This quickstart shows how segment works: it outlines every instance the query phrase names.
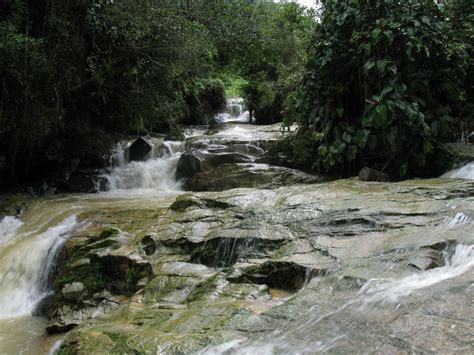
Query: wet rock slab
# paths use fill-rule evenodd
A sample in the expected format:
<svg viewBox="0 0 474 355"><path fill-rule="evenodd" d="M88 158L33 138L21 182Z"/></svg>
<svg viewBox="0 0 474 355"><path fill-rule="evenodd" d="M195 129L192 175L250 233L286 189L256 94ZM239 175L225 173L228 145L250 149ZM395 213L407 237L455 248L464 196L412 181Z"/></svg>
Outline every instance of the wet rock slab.
<svg viewBox="0 0 474 355"><path fill-rule="evenodd" d="M452 180L421 180L396 183L361 182L357 178L317 184L299 184L267 189L242 188L224 191L182 194L167 210L157 213L134 213L134 224L114 224L118 231L101 235L100 231L76 237L76 246L70 246L70 268L85 266L84 258L103 267L100 272L122 285L91 291L78 304L64 306L75 307L73 320L78 326L68 334L62 349L67 352L89 353L100 350L105 353L189 353L201 351L212 353L261 353L268 352L279 353L331 351L337 353L398 353L415 352L468 353L472 347L472 290L473 268L467 267L458 273L450 271L459 245L473 245L474 183ZM111 273L92 256L108 258L115 265L125 265L128 259L128 268L114 267L119 274ZM134 275L131 291L127 292L127 271L137 264L150 265ZM89 302L105 311L96 317L89 317ZM96 216L103 229L111 220ZM115 307L110 309L97 303L115 301ZM68 283L81 282L70 277Z"/></svg>
<svg viewBox="0 0 474 355"><path fill-rule="evenodd" d="M271 165L263 163L269 160L265 156L284 136L281 125L259 126L228 124L214 127L207 131L205 135L189 138L186 143L186 150L181 156L177 165L176 178L184 181L184 189L194 191L221 191L239 187L268 188L301 183L314 183L328 180L324 177L311 175L297 170Z"/></svg>

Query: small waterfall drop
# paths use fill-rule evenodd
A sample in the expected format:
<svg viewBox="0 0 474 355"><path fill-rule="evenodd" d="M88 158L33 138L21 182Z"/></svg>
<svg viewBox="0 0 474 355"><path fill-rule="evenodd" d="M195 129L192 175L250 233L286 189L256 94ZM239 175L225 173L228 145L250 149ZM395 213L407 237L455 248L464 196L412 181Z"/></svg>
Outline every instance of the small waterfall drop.
<svg viewBox="0 0 474 355"><path fill-rule="evenodd" d="M21 228L22 222L13 217L5 217L0 223L0 239L4 241L0 245L0 305L0 318L8 318L31 314L38 302L50 293L49 285L50 275L56 257L67 236L77 225L75 216L71 216L54 226L39 234L31 233L22 233Z"/></svg>
<svg viewBox="0 0 474 355"><path fill-rule="evenodd" d="M217 122L221 123L232 122L242 122L249 123L249 111L247 111L245 107L243 98L239 97L234 97L227 100L225 112L219 113L216 117Z"/></svg>
<svg viewBox="0 0 474 355"><path fill-rule="evenodd" d="M474 180L474 162L471 162L464 166L457 169L455 169L446 173L441 176L441 178L457 178Z"/></svg>
<svg viewBox="0 0 474 355"><path fill-rule="evenodd" d="M111 157L111 167L100 177L106 181L106 190L113 191L121 190L154 189L159 190L164 192L180 190L180 184L175 178L175 174L178 161L185 147L185 143L180 141L155 141L151 150L144 161L130 161L129 154L129 148L132 142L121 142L115 148ZM104 190L104 187L97 190Z"/></svg>

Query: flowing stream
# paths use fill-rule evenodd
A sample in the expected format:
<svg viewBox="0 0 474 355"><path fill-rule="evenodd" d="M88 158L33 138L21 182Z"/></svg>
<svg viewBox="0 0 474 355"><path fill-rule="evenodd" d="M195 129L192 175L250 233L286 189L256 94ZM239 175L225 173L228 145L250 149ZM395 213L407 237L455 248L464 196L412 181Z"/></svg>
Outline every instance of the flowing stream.
<svg viewBox="0 0 474 355"><path fill-rule="evenodd" d="M335 310L322 315L315 311L310 311L304 319L288 322L266 336L250 340L237 339L215 346L209 347L200 352L201 355L222 354L236 354L240 355L261 354L309 354L330 351L342 343L347 347L347 342L351 342L362 336L366 325L375 319L385 318L389 319L394 317L402 300L418 290L424 289L446 280L460 276L474 268L474 245L457 245L453 250L446 250L444 257L444 266L423 272L410 275L400 279L390 280L371 280L364 285L355 297L351 299ZM341 351L345 347L340 347L336 352Z"/></svg>
<svg viewBox="0 0 474 355"><path fill-rule="evenodd" d="M470 163L446 173L441 176L443 178L457 178L474 180L474 162Z"/></svg>
<svg viewBox="0 0 474 355"><path fill-rule="evenodd" d="M117 145L112 156L112 162L113 166L101 176L107 181L106 190L112 191L125 190L143 190L150 189L164 191L180 191L180 183L175 179L175 175L177 163L185 147L185 143L177 141L161 141L154 144L146 160L142 161L128 161L127 152L131 142L122 143Z"/></svg>
<svg viewBox="0 0 474 355"><path fill-rule="evenodd" d="M36 308L44 298L51 294L51 274L54 270L54 263L58 252L70 233L83 227L84 223L79 222L75 215L88 211L95 211L103 208L122 209L137 207L159 208L170 204L180 192L180 183L175 180L176 164L184 148L184 142L164 141L154 147L146 161L129 162L126 155L130 142L121 143L114 149L113 164L101 177L107 181L107 191L91 195L59 195L52 197L39 198L32 202L27 211L19 218L6 215L0 223L0 354L31 354L46 353L58 337L48 337L45 332L46 318L32 316Z"/></svg>
<svg viewBox="0 0 474 355"><path fill-rule="evenodd" d="M82 213L104 209L119 210L138 208L160 208L169 206L182 191L180 182L175 179L177 163L185 148L185 142L156 140L145 161L129 161L128 152L131 142L121 142L114 149L110 167L100 175L102 181L101 192L97 194L75 194L36 198L20 218L8 216L0 220L0 354L32 354L45 353L59 338L45 336L46 319L32 315L41 301L51 293L51 278L58 252L70 234L88 226L86 221L82 221L78 218ZM311 353L330 350L340 342L348 341L363 323L377 314L389 314L395 310L400 300L416 291L463 274L474 267L473 245L457 245L454 249L445 252L444 266L398 279L382 280L372 280L362 287L357 295L335 310L321 316L309 311L304 319L286 323L271 333L258 339L238 339L205 349L202 353L211 354L235 353L240 354ZM248 114L240 98L229 99L226 112L217 116L217 121L230 124L212 135L214 139L237 139L250 142L265 138L268 134L264 128L248 128L241 123L248 122ZM474 179L474 162L445 174L443 178L457 178ZM457 214L448 224L467 223L468 217L463 214ZM201 136L204 130L192 134L188 137Z"/></svg>
<svg viewBox="0 0 474 355"><path fill-rule="evenodd" d="M50 284L51 273L54 269L54 263L58 252L65 241L69 233L79 226L73 211L59 210L45 212L39 208L34 211L26 212L22 220L8 216L0 220L0 353L14 354L20 352L33 354L38 351L38 347L47 349L50 340L45 335L44 329L46 322L43 318L31 316L40 301L51 293Z"/></svg>

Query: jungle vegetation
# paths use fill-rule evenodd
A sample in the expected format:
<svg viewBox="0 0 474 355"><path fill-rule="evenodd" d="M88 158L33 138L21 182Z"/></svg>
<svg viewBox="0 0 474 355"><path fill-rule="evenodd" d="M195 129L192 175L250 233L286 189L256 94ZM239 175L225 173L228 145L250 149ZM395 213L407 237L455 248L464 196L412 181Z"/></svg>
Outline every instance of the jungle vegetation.
<svg viewBox="0 0 474 355"><path fill-rule="evenodd" d="M8 180L13 182L40 177L53 167L80 164L95 167L97 154L110 145L114 135L163 133L172 138L180 138L183 125L205 123L224 107L226 98L233 95L243 96L257 124L283 121L287 125L298 123L299 128L282 149L297 165L314 172L333 172L348 176L362 166L372 166L403 177L436 159L438 143L457 139L472 125L474 5L470 0L450 0L437 4L430 0L324 0L315 11L290 2L235 0L224 1L82 0L3 0L0 5L0 152L6 154Z"/></svg>

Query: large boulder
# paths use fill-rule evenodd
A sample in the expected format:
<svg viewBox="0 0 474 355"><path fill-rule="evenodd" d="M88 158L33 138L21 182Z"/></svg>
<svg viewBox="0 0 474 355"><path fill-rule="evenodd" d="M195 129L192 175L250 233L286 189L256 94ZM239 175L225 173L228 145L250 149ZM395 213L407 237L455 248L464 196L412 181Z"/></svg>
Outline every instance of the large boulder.
<svg viewBox="0 0 474 355"><path fill-rule="evenodd" d="M309 174L296 170L282 167L278 167L265 164L241 163L227 163L218 165L215 169L199 172L186 181L185 188L194 191L221 191L234 188L249 187L254 187L266 188L289 185L299 183L314 183L324 181L324 177Z"/></svg>
<svg viewBox="0 0 474 355"><path fill-rule="evenodd" d="M176 174L176 179L189 178L197 173L211 170L223 164L228 164L251 163L253 158L239 152L215 150L204 150L206 151L192 152L188 152L183 154L178 162Z"/></svg>
<svg viewBox="0 0 474 355"><path fill-rule="evenodd" d="M133 161L141 161L145 160L149 152L152 150L153 146L151 142L148 139L141 137L137 139L129 146L130 160Z"/></svg>
<svg viewBox="0 0 474 355"><path fill-rule="evenodd" d="M176 177L177 180L190 177L201 170L201 160L196 154L189 152L182 154L177 164Z"/></svg>
<svg viewBox="0 0 474 355"><path fill-rule="evenodd" d="M86 294L87 292L82 282L73 282L64 285L61 291L62 297L67 301L74 302L78 302L82 300Z"/></svg>

